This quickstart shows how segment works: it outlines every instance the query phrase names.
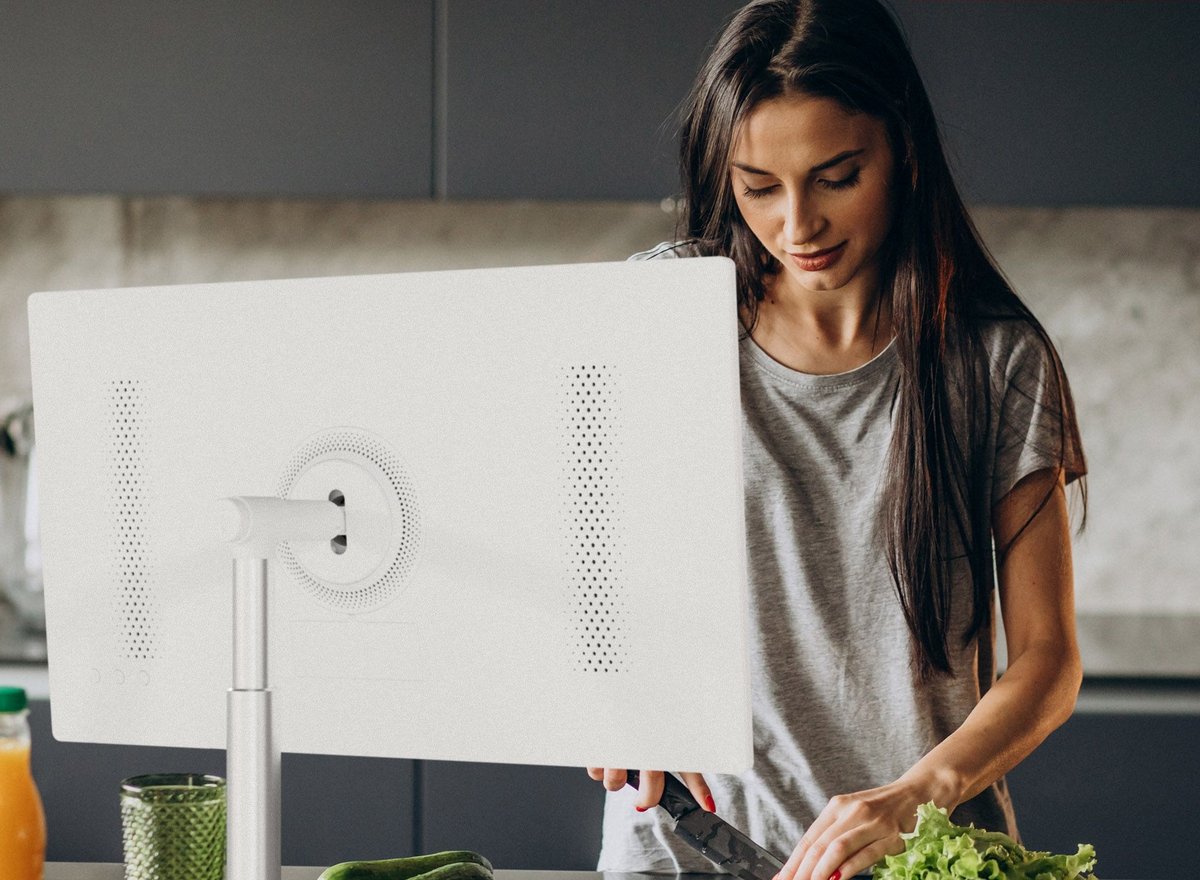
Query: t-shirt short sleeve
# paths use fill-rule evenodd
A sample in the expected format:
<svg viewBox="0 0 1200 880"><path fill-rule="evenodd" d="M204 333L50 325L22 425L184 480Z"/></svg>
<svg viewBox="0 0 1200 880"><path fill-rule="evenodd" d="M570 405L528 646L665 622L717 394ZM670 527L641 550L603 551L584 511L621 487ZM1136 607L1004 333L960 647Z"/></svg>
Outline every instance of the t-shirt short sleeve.
<svg viewBox="0 0 1200 880"><path fill-rule="evenodd" d="M1086 473L1086 466L1072 412L1064 404L1069 392L1056 373L1054 356L1047 342L1024 320L996 322L991 328L988 340L993 368L993 404L996 413L995 448L991 499L993 506L1006 496L1023 478L1039 470L1063 468L1068 483Z"/></svg>

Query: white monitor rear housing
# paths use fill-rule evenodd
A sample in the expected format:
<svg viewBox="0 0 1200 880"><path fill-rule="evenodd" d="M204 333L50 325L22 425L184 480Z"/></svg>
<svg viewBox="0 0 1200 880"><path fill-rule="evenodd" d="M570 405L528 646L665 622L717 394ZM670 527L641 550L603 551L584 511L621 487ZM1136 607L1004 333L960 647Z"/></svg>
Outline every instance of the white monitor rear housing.
<svg viewBox="0 0 1200 880"><path fill-rule="evenodd" d="M234 636L228 521L219 514L218 499L249 495L338 504L346 523L346 539L283 542L269 565L268 661L276 750L440 760L742 772L752 763L736 310L732 261L706 258L40 293L29 304L54 734L61 740L223 748Z"/></svg>

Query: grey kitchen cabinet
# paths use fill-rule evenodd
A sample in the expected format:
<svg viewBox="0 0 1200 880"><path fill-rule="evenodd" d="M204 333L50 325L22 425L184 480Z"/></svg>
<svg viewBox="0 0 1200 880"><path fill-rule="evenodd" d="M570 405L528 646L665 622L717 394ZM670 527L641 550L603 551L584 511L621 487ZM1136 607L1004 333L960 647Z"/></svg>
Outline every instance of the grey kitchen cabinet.
<svg viewBox="0 0 1200 880"><path fill-rule="evenodd" d="M697 69L726 17L743 4L734 0L609 0L603 3L564 3L557 0L447 0L445 7L445 194L450 198L660 199L679 190L673 110L684 101Z"/></svg>
<svg viewBox="0 0 1200 880"><path fill-rule="evenodd" d="M1071 3L892 0L939 118L949 159L968 202L1025 205L1118 204L1196 205L1200 200L1200 177L1184 172L1200 163L1200 86L1192 37L1200 28L1200 4ZM613 0L600 4L561 3L554 0L444 0L446 57L444 194L452 198L655 199L678 194L676 114L712 41L740 2L713 0Z"/></svg>
<svg viewBox="0 0 1200 880"><path fill-rule="evenodd" d="M323 865L351 858L380 858L463 847L482 852L500 869L594 870L599 851L604 789L580 768L296 755L283 756L283 856L285 863ZM1078 712L1008 776L1023 843L1035 849L1072 853L1081 841L1097 847L1099 876L1152 880L1188 874L1196 814L1195 794L1200 784L1200 713ZM49 829L48 858L53 861L120 861L120 829L116 789L120 778L138 773L177 770L223 773L222 751L60 743L50 737L48 705L43 701L32 702L34 772L45 802ZM1174 687L1194 704L1200 685L1193 681ZM1127 682L1122 687L1135 694L1143 685ZM487 720L480 721L480 736L487 737Z"/></svg>
<svg viewBox="0 0 1200 880"><path fill-rule="evenodd" d="M74 0L0 0L0 194L96 193L266 197L655 200L678 194L676 117L703 57L740 0L610 0L600 4L543 0L300 0L290 3L129 0L109 5ZM1200 203L1200 176L1188 172L1200 162L1200 77L1195 76L1194 34L1200 30L1200 4L1090 0L1074 3L889 0L901 20L942 126L943 141L968 203L1021 205L1195 205Z"/></svg>
<svg viewBox="0 0 1200 880"><path fill-rule="evenodd" d="M498 867L534 870L594 870L601 843L601 827L605 793L602 784L589 778L585 768L480 763L421 761L422 842L427 852L463 847L484 853ZM486 736L486 721L481 724L481 736Z"/></svg>
<svg viewBox="0 0 1200 880"><path fill-rule="evenodd" d="M1092 0L1082 3L1046 3L1039 0L1009 0L1005 2L889 0L901 19L936 113L952 165L968 202L1036 206L1093 205L1155 205L1194 206L1200 203L1200 176L1188 172L1200 162L1200 89L1194 35L1200 28L1200 3L1128 3L1117 0Z"/></svg>
<svg viewBox="0 0 1200 880"><path fill-rule="evenodd" d="M1155 878L1186 876L1194 873L1188 842L1195 838L1198 817L1196 795L1200 785L1200 714L1095 714L1078 712L1007 776L1023 845L1033 849L1074 853L1078 843L1093 843L1097 853L1096 875L1100 877ZM1185 689L1194 695L1200 684L1189 682ZM1130 692L1137 685L1124 684Z"/></svg>
<svg viewBox="0 0 1200 880"><path fill-rule="evenodd" d="M414 796L417 761L337 756L284 754L282 772L282 848L284 864L330 864L351 858L386 858L418 852L414 836L420 824ZM119 784L124 777L157 772L193 772L225 775L224 750L57 742L51 735L51 706L45 701L31 701L32 765L46 811L48 861L122 861Z"/></svg>
<svg viewBox="0 0 1200 880"><path fill-rule="evenodd" d="M432 144L432 0L358 0L354 2L238 0L161 2L137 0L105 5L79 0L0 0L0 192L26 194L89 193L272 196L429 197Z"/></svg>

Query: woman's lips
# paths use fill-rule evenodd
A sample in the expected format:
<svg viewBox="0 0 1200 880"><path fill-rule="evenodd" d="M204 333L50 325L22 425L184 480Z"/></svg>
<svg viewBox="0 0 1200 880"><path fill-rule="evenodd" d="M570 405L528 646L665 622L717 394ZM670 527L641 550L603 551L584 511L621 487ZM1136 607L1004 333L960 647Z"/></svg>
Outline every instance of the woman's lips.
<svg viewBox="0 0 1200 880"><path fill-rule="evenodd" d="M833 247L805 255L788 252L794 263L804 271L820 271L828 268L836 263L844 251L847 241L843 242Z"/></svg>

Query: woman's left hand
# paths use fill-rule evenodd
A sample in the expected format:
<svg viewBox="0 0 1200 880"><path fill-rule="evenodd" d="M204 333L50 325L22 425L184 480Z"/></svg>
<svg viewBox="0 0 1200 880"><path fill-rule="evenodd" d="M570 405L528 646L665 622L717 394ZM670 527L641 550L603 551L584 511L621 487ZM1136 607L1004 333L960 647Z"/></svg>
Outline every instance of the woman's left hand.
<svg viewBox="0 0 1200 880"><path fill-rule="evenodd" d="M803 836L775 880L846 880L859 872L865 872L884 856L902 852L906 846L899 833L912 831L916 823L916 809L921 804L936 799L929 787L903 779L878 788L833 797Z"/></svg>

